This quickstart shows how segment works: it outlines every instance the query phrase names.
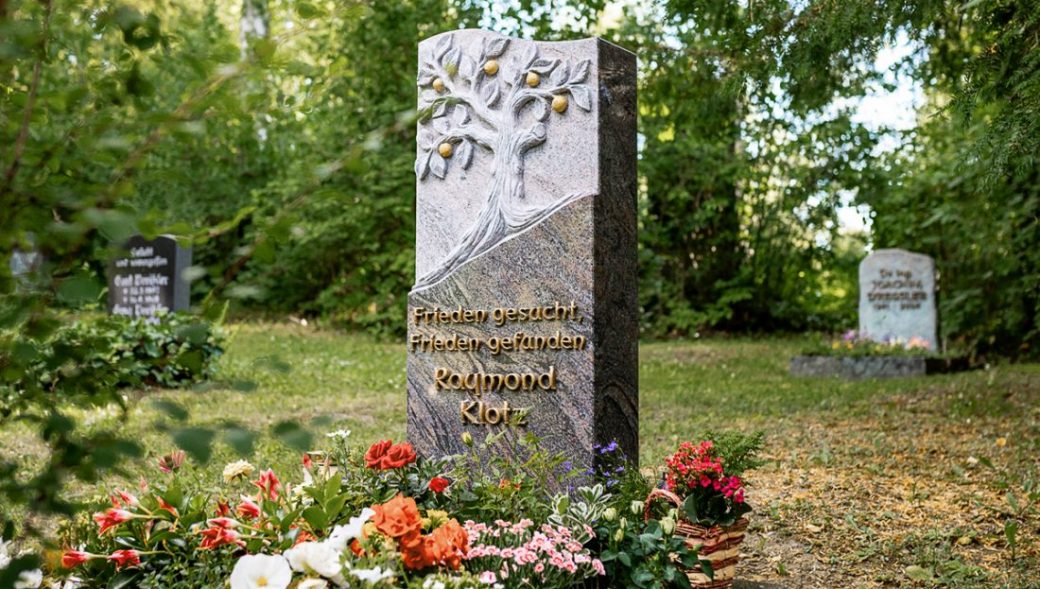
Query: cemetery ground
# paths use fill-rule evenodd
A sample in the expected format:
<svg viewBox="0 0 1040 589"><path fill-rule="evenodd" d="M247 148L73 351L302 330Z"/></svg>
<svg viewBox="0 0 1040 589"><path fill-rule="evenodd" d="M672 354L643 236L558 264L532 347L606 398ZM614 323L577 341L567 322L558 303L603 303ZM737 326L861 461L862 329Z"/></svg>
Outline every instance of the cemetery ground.
<svg viewBox="0 0 1040 589"><path fill-rule="evenodd" d="M1005 364L967 373L885 381L849 382L831 379L795 379L787 375L787 360L807 345L808 339L767 337L643 343L640 350L641 466L653 467L682 440L695 438L708 429L765 430L769 463L751 475L752 532L744 547L738 578L771 587L1040 587L1035 573L1040 565L1040 365ZM152 476L156 457L173 448L156 425L171 418L155 408L152 399L172 400L189 410L188 426L213 426L232 420L258 430L284 420L296 420L319 432L349 428L356 443L366 445L380 438L403 439L405 427L405 355L401 343L289 324L242 323L229 326L231 335L216 383L195 391L138 391L130 394L127 419L114 407L83 412L83 422L94 428L117 426L146 446L149 457L107 483L136 482L141 475ZM257 444L253 462L287 472L298 467L299 453L264 437ZM31 469L34 441L24 431L0 432L2 451L23 456ZM212 461L196 472L215 481L225 463L237 456L219 443ZM81 488L85 497L109 487Z"/></svg>

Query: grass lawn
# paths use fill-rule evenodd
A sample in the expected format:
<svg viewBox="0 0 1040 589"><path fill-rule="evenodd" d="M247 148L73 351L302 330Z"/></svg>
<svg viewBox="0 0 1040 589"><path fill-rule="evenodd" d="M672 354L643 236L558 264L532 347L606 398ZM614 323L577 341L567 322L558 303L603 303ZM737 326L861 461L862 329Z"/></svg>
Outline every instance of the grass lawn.
<svg viewBox="0 0 1040 589"><path fill-rule="evenodd" d="M765 430L769 464L752 476L749 501L757 507L739 576L794 587L1040 587L1040 365L1004 365L964 374L872 382L793 379L786 374L787 360L807 344L807 339L743 338L642 344L641 350L641 464L654 466L682 440L696 438L707 429ZM201 390L134 393L126 416L114 408L84 412L81 417L92 428L118 428L148 447L148 461L124 476L128 482L151 472L156 457L172 449L164 427L179 427L149 402L157 397L178 402L190 410L192 427L236 423L262 430L284 420L297 420L320 432L349 428L357 444L405 436L404 345L290 324L235 324L218 382ZM299 453L265 436L257 442L255 464L295 471ZM0 432L0 452L21 454L30 469L37 444L24 430ZM215 482L224 463L236 456L220 443L213 460L199 474ZM1018 529L1010 541L1004 525L1017 521ZM89 487L85 495L105 490Z"/></svg>

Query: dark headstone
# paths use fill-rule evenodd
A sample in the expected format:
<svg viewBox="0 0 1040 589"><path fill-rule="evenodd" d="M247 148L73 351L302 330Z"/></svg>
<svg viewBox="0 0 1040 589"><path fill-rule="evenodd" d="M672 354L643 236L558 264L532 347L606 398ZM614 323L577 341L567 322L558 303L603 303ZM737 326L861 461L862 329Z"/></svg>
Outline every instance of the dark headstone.
<svg viewBox="0 0 1040 589"><path fill-rule="evenodd" d="M416 284L409 296L408 333L408 437L422 453L435 456L464 452L463 432L481 441L488 433L504 432L506 442L498 450L511 457L519 437L534 433L546 449L564 453L579 470L594 463L594 447L615 441L633 461L638 458L635 56L598 38L552 44L511 39L489 32L470 30L438 35L419 44L420 107L433 115L420 123L417 165L417 203Z"/></svg>
<svg viewBox="0 0 1040 589"><path fill-rule="evenodd" d="M110 313L138 318L154 316L159 313L186 310L190 305L190 285L184 277L184 270L191 265L191 250L180 246L172 236L160 236L150 241L139 235L129 238L125 248L125 255L112 261L109 268L108 287L108 308Z"/></svg>

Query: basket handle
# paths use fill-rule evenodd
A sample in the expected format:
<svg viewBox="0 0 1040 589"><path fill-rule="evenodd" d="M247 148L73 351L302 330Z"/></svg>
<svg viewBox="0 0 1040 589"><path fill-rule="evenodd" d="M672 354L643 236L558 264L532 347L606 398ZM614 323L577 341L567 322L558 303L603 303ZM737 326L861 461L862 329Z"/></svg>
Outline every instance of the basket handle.
<svg viewBox="0 0 1040 589"><path fill-rule="evenodd" d="M655 488L650 493L645 501L644 508L644 521L649 521L651 514L651 508L655 499L662 498L670 503L674 504L676 508L681 508L682 504L682 499L675 493L666 489L660 488Z"/></svg>

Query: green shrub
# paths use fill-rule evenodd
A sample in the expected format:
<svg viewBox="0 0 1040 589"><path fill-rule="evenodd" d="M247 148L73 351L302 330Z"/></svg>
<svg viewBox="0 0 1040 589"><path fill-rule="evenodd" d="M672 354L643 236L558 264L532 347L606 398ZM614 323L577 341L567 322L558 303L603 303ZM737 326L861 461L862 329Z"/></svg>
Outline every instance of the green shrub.
<svg viewBox="0 0 1040 589"><path fill-rule="evenodd" d="M45 390L58 390L60 381L72 378L91 380L95 388L118 388L140 386L180 387L210 378L214 371L214 362L223 352L224 333L219 326L189 315L168 314L155 321L114 316L87 316L59 328L40 346L23 352L37 357L29 370L7 386L17 389L29 387Z"/></svg>

